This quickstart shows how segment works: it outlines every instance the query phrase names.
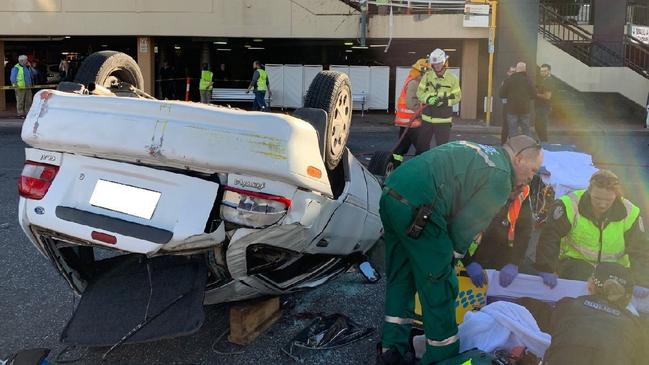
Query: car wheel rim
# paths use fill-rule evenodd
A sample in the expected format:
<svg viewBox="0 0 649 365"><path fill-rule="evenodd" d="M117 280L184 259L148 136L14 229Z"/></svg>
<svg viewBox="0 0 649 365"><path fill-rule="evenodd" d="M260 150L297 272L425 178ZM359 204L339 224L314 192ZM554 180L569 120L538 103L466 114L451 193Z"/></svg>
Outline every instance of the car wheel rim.
<svg viewBox="0 0 649 365"><path fill-rule="evenodd" d="M333 155L338 156L342 151L346 142L345 138L347 135L351 120L351 101L349 89L343 89L338 95L336 100L332 118L332 125L330 137L330 148Z"/></svg>

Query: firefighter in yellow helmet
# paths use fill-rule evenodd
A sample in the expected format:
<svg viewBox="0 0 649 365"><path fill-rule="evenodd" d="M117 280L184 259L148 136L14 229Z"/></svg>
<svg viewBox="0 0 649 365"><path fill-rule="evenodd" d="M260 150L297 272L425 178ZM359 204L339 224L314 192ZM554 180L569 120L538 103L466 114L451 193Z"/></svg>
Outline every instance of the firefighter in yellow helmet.
<svg viewBox="0 0 649 365"><path fill-rule="evenodd" d="M448 57L444 51L438 48L433 51L429 56L429 60L432 70L427 72L423 77L418 87L417 96L420 102L427 105L422 114L422 132L428 138L429 144L434 134L437 146L449 142L452 119L453 106L459 103L461 98L461 91L458 78L453 74L447 71L448 65Z"/></svg>
<svg viewBox="0 0 649 365"><path fill-rule="evenodd" d="M398 166L403 161L403 157L408 151L411 145L414 145L417 156L430 148L430 138L426 139L426 134L420 132L426 128L421 128L421 118L416 114L421 104L417 96L417 90L424 73L430 69L427 59L423 58L418 60L413 65L403 85L395 110L395 126L399 126L399 132L400 142L395 149L392 156L394 167Z"/></svg>

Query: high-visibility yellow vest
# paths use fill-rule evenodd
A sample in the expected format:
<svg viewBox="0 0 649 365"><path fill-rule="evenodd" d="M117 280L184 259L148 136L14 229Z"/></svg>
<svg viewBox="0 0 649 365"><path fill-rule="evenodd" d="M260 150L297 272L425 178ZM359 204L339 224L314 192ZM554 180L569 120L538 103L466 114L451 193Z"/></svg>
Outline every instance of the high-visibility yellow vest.
<svg viewBox="0 0 649 365"><path fill-rule="evenodd" d="M13 67L17 68L16 85L14 85L20 88L25 88L26 86L25 78L24 73L24 68L21 64L17 64Z"/></svg>
<svg viewBox="0 0 649 365"><path fill-rule="evenodd" d="M212 84L211 86L213 75L212 71L203 70L201 74L201 78L199 84L199 90L211 90L212 88Z"/></svg>
<svg viewBox="0 0 649 365"><path fill-rule="evenodd" d="M267 75L266 71L260 68L256 70L259 72L259 77L257 81L257 91L266 91L267 89L267 84L266 86L267 80Z"/></svg>
<svg viewBox="0 0 649 365"><path fill-rule="evenodd" d="M625 251L625 242L624 235L633 225L640 213L639 208L626 199L622 198L627 214L623 220L609 222L602 231L592 221L581 216L578 209L579 202L586 190L577 190L560 198L566 208L566 214L572 228L566 237L562 238L561 243L560 258L572 258L586 261L594 265L600 262L616 262L628 268L630 264L628 256Z"/></svg>

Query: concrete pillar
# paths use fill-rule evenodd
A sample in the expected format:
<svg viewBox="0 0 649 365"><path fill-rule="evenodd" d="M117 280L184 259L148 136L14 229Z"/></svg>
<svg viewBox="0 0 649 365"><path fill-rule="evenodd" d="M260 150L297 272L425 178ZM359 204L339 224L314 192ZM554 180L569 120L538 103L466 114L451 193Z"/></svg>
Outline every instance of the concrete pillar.
<svg viewBox="0 0 649 365"><path fill-rule="evenodd" d="M200 66L202 71L202 65L206 63L208 64L208 68L212 70L211 60L210 47L209 43L205 42L202 44L201 57L201 64Z"/></svg>
<svg viewBox="0 0 649 365"><path fill-rule="evenodd" d="M137 37L137 61L143 75L144 80L144 84L143 88L146 93L153 94L154 90L155 76L155 68L154 45L154 39L151 37Z"/></svg>
<svg viewBox="0 0 649 365"><path fill-rule="evenodd" d="M462 54L461 77L462 101L461 99L460 117L463 119L476 119L477 115L478 95L478 81L479 59L479 39L465 39L463 42Z"/></svg>
<svg viewBox="0 0 649 365"><path fill-rule="evenodd" d="M3 68L1 73L0 71L0 86L5 86L4 60L5 58L4 41L0 41L0 58L3 62ZM0 90L0 111L6 111L6 100L5 95L6 91L4 90Z"/></svg>
<svg viewBox="0 0 649 365"><path fill-rule="evenodd" d="M534 81L536 65L539 17L539 0L498 0L494 71L493 93L494 97L493 102L494 112L492 116L492 124L502 125L502 105L498 96L499 87L506 77L506 73L509 67L520 61L527 62L528 76Z"/></svg>
<svg viewBox="0 0 649 365"><path fill-rule="evenodd" d="M609 66L623 66L623 56L624 48L623 43L626 20L626 7L623 2L616 0L594 0L593 5L594 18L593 23L593 40L612 51L616 56L611 55L605 51L593 48L593 61L600 64L603 63Z"/></svg>

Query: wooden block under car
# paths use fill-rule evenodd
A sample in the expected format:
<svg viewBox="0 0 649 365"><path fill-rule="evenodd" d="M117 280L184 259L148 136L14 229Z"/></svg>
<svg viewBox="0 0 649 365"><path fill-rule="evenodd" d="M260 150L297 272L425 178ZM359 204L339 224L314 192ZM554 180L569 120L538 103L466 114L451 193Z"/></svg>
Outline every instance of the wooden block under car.
<svg viewBox="0 0 649 365"><path fill-rule="evenodd" d="M246 345L252 342L275 323L281 316L280 304L278 296L269 299L255 300L235 305L230 308L230 333L228 339L231 342L240 345Z"/></svg>

